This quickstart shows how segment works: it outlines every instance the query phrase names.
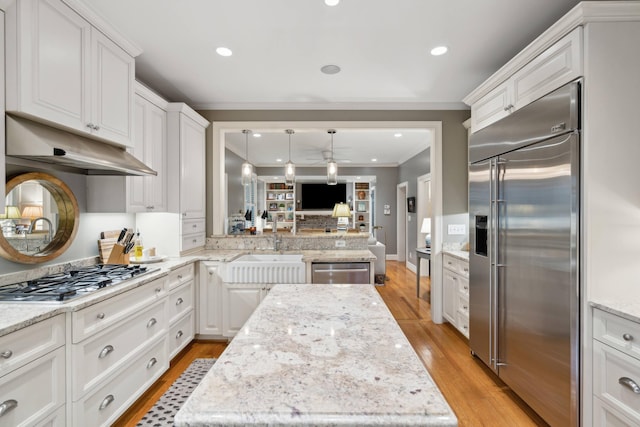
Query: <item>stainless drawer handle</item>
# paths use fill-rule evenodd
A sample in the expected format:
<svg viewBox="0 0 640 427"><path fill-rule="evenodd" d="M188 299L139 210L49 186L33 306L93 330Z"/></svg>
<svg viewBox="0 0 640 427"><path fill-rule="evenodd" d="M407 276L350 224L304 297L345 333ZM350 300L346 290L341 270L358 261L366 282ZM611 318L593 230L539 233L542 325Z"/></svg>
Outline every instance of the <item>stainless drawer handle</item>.
<svg viewBox="0 0 640 427"><path fill-rule="evenodd" d="M620 384L626 387L636 394L640 394L640 386L633 380L627 377L622 377L618 380L619 384Z"/></svg>
<svg viewBox="0 0 640 427"><path fill-rule="evenodd" d="M7 350L0 353L0 357L4 358L5 359L10 359L8 358L12 357L13 353L11 350Z"/></svg>
<svg viewBox="0 0 640 427"><path fill-rule="evenodd" d="M157 323L157 320L155 318L151 318L148 322L146 326L147 328L151 328L153 326Z"/></svg>
<svg viewBox="0 0 640 427"><path fill-rule="evenodd" d="M156 288L155 291L156 293L160 293L162 289L160 288Z"/></svg>
<svg viewBox="0 0 640 427"><path fill-rule="evenodd" d="M109 406L115 399L113 395L109 395L104 398L99 407L99 410L103 410Z"/></svg>
<svg viewBox="0 0 640 427"><path fill-rule="evenodd" d="M148 370L149 369L151 368L157 363L157 359L155 358L151 358L153 359L150 359L146 366Z"/></svg>
<svg viewBox="0 0 640 427"><path fill-rule="evenodd" d="M466 310L464 311L468 310L468 306L464 305L463 308L463 310Z"/></svg>
<svg viewBox="0 0 640 427"><path fill-rule="evenodd" d="M106 345L102 350L99 355L99 358L102 359L104 358L112 352L114 351L114 347L111 345Z"/></svg>
<svg viewBox="0 0 640 427"><path fill-rule="evenodd" d="M183 332L180 330L179 330L176 335L176 339L180 339L183 335Z"/></svg>
<svg viewBox="0 0 640 427"><path fill-rule="evenodd" d="M180 281L183 277L182 275L178 274L177 277Z"/></svg>
<svg viewBox="0 0 640 427"><path fill-rule="evenodd" d="M197 228L197 224L193 224L192 227L193 228Z"/></svg>
<svg viewBox="0 0 640 427"><path fill-rule="evenodd" d="M464 286L463 288L465 291L468 290L468 286Z"/></svg>
<svg viewBox="0 0 640 427"><path fill-rule="evenodd" d="M182 298L180 297L179 297L176 302L176 306L180 305L184 302Z"/></svg>
<svg viewBox="0 0 640 427"><path fill-rule="evenodd" d="M468 272L470 270L468 268L464 268L464 272Z"/></svg>
<svg viewBox="0 0 640 427"><path fill-rule="evenodd" d="M18 406L18 402L13 399L12 399L4 401L1 405L0 403L0 417L4 415L10 411Z"/></svg>
<svg viewBox="0 0 640 427"><path fill-rule="evenodd" d="M103 319L105 318L105 314L101 312L102 313L98 313L97 316L97 318L102 320Z"/></svg>
<svg viewBox="0 0 640 427"><path fill-rule="evenodd" d="M627 333L623 334L623 339L626 341L631 341L633 340L633 336Z"/></svg>

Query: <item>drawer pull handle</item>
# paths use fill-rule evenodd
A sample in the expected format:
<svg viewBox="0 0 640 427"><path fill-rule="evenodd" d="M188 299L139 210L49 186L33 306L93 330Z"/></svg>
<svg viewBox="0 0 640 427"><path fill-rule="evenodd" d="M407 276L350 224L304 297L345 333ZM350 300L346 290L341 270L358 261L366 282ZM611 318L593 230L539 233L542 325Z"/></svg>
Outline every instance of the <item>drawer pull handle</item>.
<svg viewBox="0 0 640 427"><path fill-rule="evenodd" d="M464 272L468 272L470 270L468 268L464 268Z"/></svg>
<svg viewBox="0 0 640 427"><path fill-rule="evenodd" d="M156 293L160 293L162 289L160 288L156 288L155 291Z"/></svg>
<svg viewBox="0 0 640 427"><path fill-rule="evenodd" d="M109 406L115 399L114 396L110 394L104 398L99 407L99 410L103 410Z"/></svg>
<svg viewBox="0 0 640 427"><path fill-rule="evenodd" d="M4 358L5 359L10 359L8 358L12 357L13 353L11 350L7 350L0 353L0 357Z"/></svg>
<svg viewBox="0 0 640 427"><path fill-rule="evenodd" d="M176 339L180 339L183 335L183 332L180 330L179 330L176 335Z"/></svg>
<svg viewBox="0 0 640 427"><path fill-rule="evenodd" d="M178 306L182 304L184 302L182 298L180 297L179 297L176 302L176 306Z"/></svg>
<svg viewBox="0 0 640 427"><path fill-rule="evenodd" d="M463 310L466 310L464 311L468 310L468 306L464 305L463 308Z"/></svg>
<svg viewBox="0 0 640 427"><path fill-rule="evenodd" d="M636 394L640 394L640 386L633 380L627 377L622 377L618 380L619 384L620 384L626 387Z"/></svg>
<svg viewBox="0 0 640 427"><path fill-rule="evenodd" d="M197 224L193 224L192 227L193 228L197 228Z"/></svg>
<svg viewBox="0 0 640 427"><path fill-rule="evenodd" d="M114 347L111 345L106 345L102 350L99 355L99 358L102 359L104 358L112 352L114 351Z"/></svg>
<svg viewBox="0 0 640 427"><path fill-rule="evenodd" d="M4 401L1 405L0 403L0 417L4 415L10 411L18 406L18 402L13 399L12 399Z"/></svg>
<svg viewBox="0 0 640 427"><path fill-rule="evenodd" d="M633 340L633 336L627 333L623 334L623 339L626 341L631 341Z"/></svg>
<svg viewBox="0 0 640 427"><path fill-rule="evenodd" d="M155 318L151 318L148 322L146 326L147 328L151 328L153 326L157 323L157 320Z"/></svg>
<svg viewBox="0 0 640 427"><path fill-rule="evenodd" d="M468 290L468 286L464 286L463 288L466 292Z"/></svg>
<svg viewBox="0 0 640 427"><path fill-rule="evenodd" d="M153 359L150 359L146 366L148 370L149 369L151 368L157 363L157 359L155 358L151 358Z"/></svg>
<svg viewBox="0 0 640 427"><path fill-rule="evenodd" d="M105 314L101 312L102 313L98 313L97 316L97 318L102 320L103 319L105 318Z"/></svg>
<svg viewBox="0 0 640 427"><path fill-rule="evenodd" d="M178 274L177 277L180 281L183 277L182 275Z"/></svg>

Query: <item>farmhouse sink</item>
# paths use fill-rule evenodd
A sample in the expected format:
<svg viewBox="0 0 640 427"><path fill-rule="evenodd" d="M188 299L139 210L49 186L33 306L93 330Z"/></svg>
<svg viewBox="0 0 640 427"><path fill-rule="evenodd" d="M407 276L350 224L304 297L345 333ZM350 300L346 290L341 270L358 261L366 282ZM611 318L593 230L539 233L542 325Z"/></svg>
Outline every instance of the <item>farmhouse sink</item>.
<svg viewBox="0 0 640 427"><path fill-rule="evenodd" d="M302 254L248 254L240 257L226 264L225 268L225 272L223 276L226 283L253 283L266 284L289 283L305 283L305 264L302 260Z"/></svg>

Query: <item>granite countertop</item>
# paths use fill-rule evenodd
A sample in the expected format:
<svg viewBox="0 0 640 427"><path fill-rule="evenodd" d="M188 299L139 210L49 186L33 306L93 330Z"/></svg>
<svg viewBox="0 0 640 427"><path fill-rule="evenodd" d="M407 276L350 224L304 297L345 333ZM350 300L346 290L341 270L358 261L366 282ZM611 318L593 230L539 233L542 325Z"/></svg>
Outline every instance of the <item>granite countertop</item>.
<svg viewBox="0 0 640 427"><path fill-rule="evenodd" d="M40 303L0 302L0 310L3 314L0 318L0 337L7 334L61 313L77 311L135 288L167 275L173 270L197 261L208 261L229 262L243 254L269 251L227 250L203 250L188 256L168 258L162 262L147 264L145 266L156 271L112 287L108 287L80 298L63 303ZM290 253L303 253L303 261L368 261L377 259L370 251L345 250L337 251L294 251ZM27 280L34 277L34 270L29 270L22 273L15 273L10 275L13 281L4 283L13 283ZM41 273L39 277L51 273L51 267L45 267L50 271Z"/></svg>
<svg viewBox="0 0 640 427"><path fill-rule="evenodd" d="M468 251L456 250L445 250L444 253L452 256L456 258L460 259L464 261L468 261L469 259L469 253Z"/></svg>
<svg viewBox="0 0 640 427"><path fill-rule="evenodd" d="M176 415L174 424L179 427L260 425L281 426L457 426L457 419L374 287L370 285L280 285L273 288Z"/></svg>
<svg viewBox="0 0 640 427"><path fill-rule="evenodd" d="M621 317L634 322L640 323L640 301L628 300L623 301L615 300L593 300L588 303L594 307Z"/></svg>

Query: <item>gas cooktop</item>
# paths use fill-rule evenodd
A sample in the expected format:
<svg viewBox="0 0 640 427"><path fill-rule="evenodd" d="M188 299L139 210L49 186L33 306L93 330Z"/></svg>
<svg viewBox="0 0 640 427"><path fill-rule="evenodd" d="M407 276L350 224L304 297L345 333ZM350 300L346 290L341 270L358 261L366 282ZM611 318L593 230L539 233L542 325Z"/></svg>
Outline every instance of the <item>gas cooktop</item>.
<svg viewBox="0 0 640 427"><path fill-rule="evenodd" d="M150 269L146 267L126 265L104 264L98 264L93 266L81 268L22 282L0 287L0 302L64 302L90 293L106 287L122 283L133 278L154 272L159 270L159 268Z"/></svg>

